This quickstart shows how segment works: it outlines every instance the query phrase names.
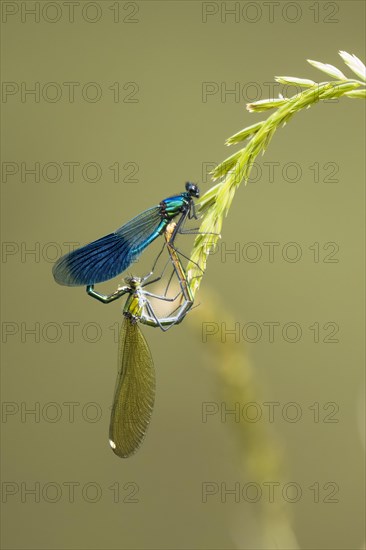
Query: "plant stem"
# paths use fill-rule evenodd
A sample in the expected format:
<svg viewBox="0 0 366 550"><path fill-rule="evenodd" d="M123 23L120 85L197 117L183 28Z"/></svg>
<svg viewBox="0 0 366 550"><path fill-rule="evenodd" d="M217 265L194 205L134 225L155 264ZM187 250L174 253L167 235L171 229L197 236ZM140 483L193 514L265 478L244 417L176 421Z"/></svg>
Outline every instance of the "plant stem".
<svg viewBox="0 0 366 550"><path fill-rule="evenodd" d="M212 173L213 180L223 178L220 182L207 191L201 199L198 212L202 217L200 228L200 234L196 237L191 255L191 261L187 268L187 276L193 297L199 288L203 273L206 268L207 258L217 244L220 234L224 217L227 215L237 188L242 182L247 183L254 162L261 151L263 154L276 130L287 123L295 113L310 107L320 101L335 99L345 95L351 97L365 97L365 89L357 90L360 86L366 86L362 81L355 79L348 79L341 73L344 79L340 80L320 83L287 77L278 77L277 81L307 86L305 90L298 93L292 97L261 101L247 105L247 109L252 112L266 111L270 109L277 108L267 119L258 123L251 125L227 140L227 144L237 143L250 138L246 146L221 163Z"/></svg>

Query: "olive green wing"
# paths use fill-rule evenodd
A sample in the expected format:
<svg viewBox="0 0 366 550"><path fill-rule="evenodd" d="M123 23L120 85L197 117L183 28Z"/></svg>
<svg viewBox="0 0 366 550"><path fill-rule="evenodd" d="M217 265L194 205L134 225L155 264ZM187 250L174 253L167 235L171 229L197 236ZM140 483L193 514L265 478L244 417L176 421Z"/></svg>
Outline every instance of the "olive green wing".
<svg viewBox="0 0 366 550"><path fill-rule="evenodd" d="M152 414L155 398L155 370L150 350L137 322L133 322L128 318L124 317L120 334L119 345L119 362L120 368L117 379L111 415L109 434L110 446L118 456L125 458L133 454L141 444L145 436Z"/></svg>

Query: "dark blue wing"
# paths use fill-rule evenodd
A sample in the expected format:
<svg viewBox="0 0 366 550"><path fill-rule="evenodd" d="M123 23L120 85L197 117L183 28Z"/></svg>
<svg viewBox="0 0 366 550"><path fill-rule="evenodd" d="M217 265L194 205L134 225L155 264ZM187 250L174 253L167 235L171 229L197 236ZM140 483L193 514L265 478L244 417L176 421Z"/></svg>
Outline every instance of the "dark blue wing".
<svg viewBox="0 0 366 550"><path fill-rule="evenodd" d="M77 286L88 285L102 282L112 278L123 272L160 233L161 225L165 223L162 219L160 206L155 206L141 213L116 231L82 247L60 258L53 267L53 275L57 283L69 286Z"/></svg>

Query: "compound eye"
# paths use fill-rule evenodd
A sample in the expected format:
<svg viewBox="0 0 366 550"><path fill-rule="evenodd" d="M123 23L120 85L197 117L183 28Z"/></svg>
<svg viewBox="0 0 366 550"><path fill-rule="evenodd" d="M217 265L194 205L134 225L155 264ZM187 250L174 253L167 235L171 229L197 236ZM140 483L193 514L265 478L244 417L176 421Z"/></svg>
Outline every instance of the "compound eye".
<svg viewBox="0 0 366 550"><path fill-rule="evenodd" d="M191 182L186 182L185 188L189 193L190 195L195 197L198 198L200 194L200 193L199 189L197 185Z"/></svg>

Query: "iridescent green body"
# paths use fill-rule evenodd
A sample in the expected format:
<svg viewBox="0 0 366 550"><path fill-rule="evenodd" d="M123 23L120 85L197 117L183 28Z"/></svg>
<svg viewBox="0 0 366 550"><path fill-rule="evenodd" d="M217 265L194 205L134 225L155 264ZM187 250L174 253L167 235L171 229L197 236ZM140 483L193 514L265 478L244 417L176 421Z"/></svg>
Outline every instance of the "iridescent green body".
<svg viewBox="0 0 366 550"><path fill-rule="evenodd" d="M174 218L179 218L175 228L177 233L187 218L195 217L194 198L199 198L199 189L194 183L186 182L186 190L180 194L169 197L163 200L157 205L144 211L115 231L67 254L57 260L53 267L53 275L56 282L62 285L71 286L78 286L91 285L109 280L126 270L154 240L164 233L167 227ZM171 240L174 241L174 234Z"/></svg>
<svg viewBox="0 0 366 550"><path fill-rule="evenodd" d="M139 327L139 323L165 330L181 322L193 304L192 295L186 279L185 272L174 247L170 241L176 225L172 222L168 227L165 235L168 252L181 288L181 297L179 305L174 314L167 317L158 317L154 310L148 298L152 297L162 300L175 301L164 296L158 296L144 290L144 283L151 273L144 280L137 277L130 277L125 279L126 285L117 289L113 294L103 295L95 291L92 285L87 287L88 294L104 303L109 303L128 293L123 310L123 321L120 333L118 358L119 370L114 394L109 433L109 443L115 454L124 459L135 453L145 436L152 414L155 397L155 371L152 356L147 343Z"/></svg>

